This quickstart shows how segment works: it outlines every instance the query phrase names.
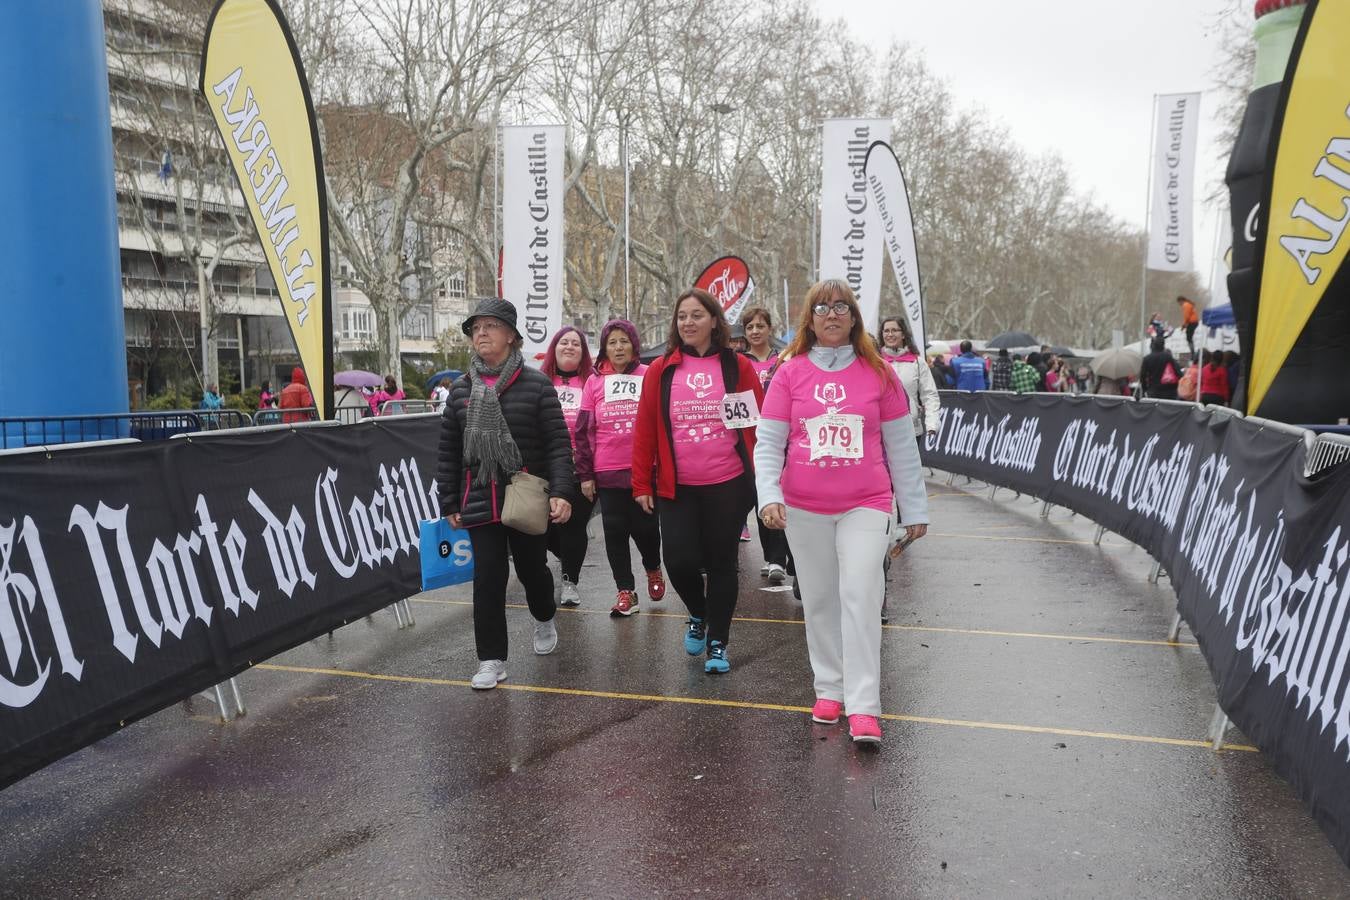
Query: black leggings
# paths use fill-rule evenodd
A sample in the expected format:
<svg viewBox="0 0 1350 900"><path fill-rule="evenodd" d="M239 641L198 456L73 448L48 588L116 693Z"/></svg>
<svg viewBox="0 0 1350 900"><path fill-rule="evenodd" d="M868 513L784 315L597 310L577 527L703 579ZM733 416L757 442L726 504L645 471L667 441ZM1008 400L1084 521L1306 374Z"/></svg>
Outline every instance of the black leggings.
<svg viewBox="0 0 1350 900"><path fill-rule="evenodd" d="M712 485L677 485L675 500L661 498L657 505L666 559L666 567L672 584L692 616L706 620L709 639L726 643L737 600L739 540L740 531L753 502L753 494L742 475L729 481ZM699 569L706 570L706 580Z"/></svg>
<svg viewBox="0 0 1350 900"><path fill-rule="evenodd" d="M546 542L544 535L528 535L497 523L468 528L474 557L473 600L475 638L478 658L482 660L507 659L506 590L508 578L508 548L518 579L524 587L531 614L538 621L550 621L557 612L553 597L553 576L547 565Z"/></svg>
<svg viewBox="0 0 1350 900"><path fill-rule="evenodd" d="M602 517L607 555L616 585L619 590L636 590L631 564L630 539L637 545L644 570L649 571L659 570L661 562L661 541L658 515L645 513L633 498L630 488L598 488L597 495Z"/></svg>
<svg viewBox="0 0 1350 900"><path fill-rule="evenodd" d="M562 526L551 522L547 534L547 548L560 562L562 576L575 585L579 582L579 574L586 555L588 544L588 525L594 509L594 503L583 496L578 488L572 503L571 517Z"/></svg>

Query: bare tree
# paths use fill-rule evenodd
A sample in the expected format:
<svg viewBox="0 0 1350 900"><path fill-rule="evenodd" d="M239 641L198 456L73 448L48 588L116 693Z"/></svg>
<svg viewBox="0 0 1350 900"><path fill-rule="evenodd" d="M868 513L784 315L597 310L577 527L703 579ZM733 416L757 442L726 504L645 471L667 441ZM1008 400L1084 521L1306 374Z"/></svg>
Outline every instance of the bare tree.
<svg viewBox="0 0 1350 900"><path fill-rule="evenodd" d="M343 60L326 70L324 119L332 233L336 246L377 313L381 367L399 377L403 316L434 287L425 283L438 266L436 255L450 234L488 271L494 269L493 244L484 229L484 176L492 143L483 136L495 105L538 59L557 14L555 5L540 0L470 0L445 4L436 0L372 0L358 5L351 31L342 42L352 47ZM370 130L355 135L343 129L357 119Z"/></svg>
<svg viewBox="0 0 1350 900"><path fill-rule="evenodd" d="M631 265L631 289L625 304L648 334L659 336L668 303L713 257L733 251L747 259L763 290L776 293L783 282L799 298L815 275L813 261L819 182L820 121L831 116L881 115L892 120L892 139L910 186L925 291L934 333L980 336L1011 328L1029 328L1056 342L1104 343L1113 327L1128 327L1138 303L1141 236L1075 189L1062 159L1028 154L982 111L960 105L915 49L899 44L877 57L841 23L825 21L807 0L781 5L710 0L574 0L546 7L541 0L377 0L353 5L352 25L339 34L316 9L348 0L288 0L303 15L320 76L335 244L379 314L382 363L396 371L401 317L437 277L437 259L467 267L471 283L493 279L497 263L492 204L496 165L494 128L503 118L566 123L567 306L575 317L604 321L620 298L619 277ZM625 260L622 145L630 151L632 175L627 207L632 260ZM888 274L884 306L899 303Z"/></svg>

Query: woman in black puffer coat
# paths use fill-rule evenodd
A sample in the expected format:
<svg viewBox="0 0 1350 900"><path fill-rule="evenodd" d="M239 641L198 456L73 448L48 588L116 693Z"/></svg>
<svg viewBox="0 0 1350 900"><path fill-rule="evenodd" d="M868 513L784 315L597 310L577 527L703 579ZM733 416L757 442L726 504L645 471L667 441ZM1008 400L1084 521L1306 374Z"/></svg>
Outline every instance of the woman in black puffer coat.
<svg viewBox="0 0 1350 900"><path fill-rule="evenodd" d="M523 364L515 306L501 298L485 298L461 327L473 345L468 372L453 384L444 410L437 473L441 512L456 527L468 528L474 556L473 598L475 638L480 665L470 684L476 689L491 689L506 677L507 639L505 607L508 549L535 621L534 650L539 655L551 653L557 645L552 575L547 565L547 535L529 536L500 523L501 508L511 476L522 469L549 482L551 520L562 524L570 517L572 485L575 481L570 439L556 391L546 375Z"/></svg>

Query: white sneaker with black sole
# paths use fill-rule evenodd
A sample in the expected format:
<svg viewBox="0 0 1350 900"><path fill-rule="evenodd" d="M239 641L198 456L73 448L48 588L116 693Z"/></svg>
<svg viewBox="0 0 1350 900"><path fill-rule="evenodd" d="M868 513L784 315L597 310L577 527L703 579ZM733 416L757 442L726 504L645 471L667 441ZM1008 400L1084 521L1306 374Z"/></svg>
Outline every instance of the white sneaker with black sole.
<svg viewBox="0 0 1350 900"><path fill-rule="evenodd" d="M784 567L775 563L768 566L768 580L771 585L780 585L786 580L786 572Z"/></svg>

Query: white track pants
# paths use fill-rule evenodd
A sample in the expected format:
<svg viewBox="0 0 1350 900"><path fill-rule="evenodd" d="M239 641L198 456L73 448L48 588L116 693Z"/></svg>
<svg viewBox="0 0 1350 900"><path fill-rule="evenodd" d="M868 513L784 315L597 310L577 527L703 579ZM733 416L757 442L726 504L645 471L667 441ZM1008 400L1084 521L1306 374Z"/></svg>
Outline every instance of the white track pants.
<svg viewBox="0 0 1350 900"><path fill-rule="evenodd" d="M786 532L793 556L805 614L807 641L817 698L843 701L848 715L880 715L879 681L881 628L880 613L883 594L882 563L897 528L891 514L864 507L828 517L788 506Z"/></svg>

